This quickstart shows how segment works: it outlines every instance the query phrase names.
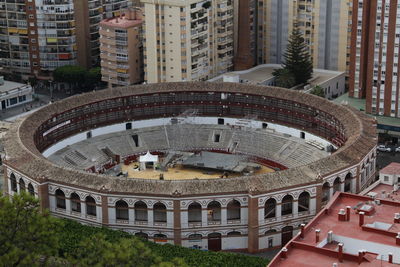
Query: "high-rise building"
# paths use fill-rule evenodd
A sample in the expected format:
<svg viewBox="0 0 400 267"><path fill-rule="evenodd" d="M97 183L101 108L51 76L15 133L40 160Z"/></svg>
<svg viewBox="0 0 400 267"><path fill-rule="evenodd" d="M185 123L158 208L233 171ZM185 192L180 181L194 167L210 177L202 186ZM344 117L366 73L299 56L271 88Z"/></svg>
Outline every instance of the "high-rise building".
<svg viewBox="0 0 400 267"><path fill-rule="evenodd" d="M350 9L351 11L351 0L300 0L296 1L288 0L264 0L258 2L257 12L258 30L257 36L262 36L262 38L258 38L257 49L257 63L273 63L278 64L282 63L284 53L286 49L288 40L294 25L297 24L304 35L305 42L309 45L315 68L344 71L348 70L349 53L348 51L350 40L349 24L351 21Z"/></svg>
<svg viewBox="0 0 400 267"><path fill-rule="evenodd" d="M128 9L121 16L103 20L100 24L100 41L101 63L102 80L108 83L110 87L131 85L139 83L143 81L143 52L141 31L142 25L142 15L140 10L136 9Z"/></svg>
<svg viewBox="0 0 400 267"><path fill-rule="evenodd" d="M119 14L119 9L127 7L128 0L89 0L85 1L79 0L0 0L0 55L5 71L26 76L45 76L58 67L66 65L78 64L84 67L88 68L99 63L99 38L98 30L100 21L104 18Z"/></svg>
<svg viewBox="0 0 400 267"><path fill-rule="evenodd" d="M186 1L168 0L162 1L140 0L144 7L144 53L145 81L150 83L161 82L183 81L206 80L233 69L234 31L234 0L190 0Z"/></svg>
<svg viewBox="0 0 400 267"><path fill-rule="evenodd" d="M399 55L400 37L399 25L400 21L400 6L398 1L370 0L353 0L353 14L351 56L351 64L349 84L349 96L359 98L366 98L366 112L378 115L382 115L396 117L400 117L399 95L399 64L400 59Z"/></svg>

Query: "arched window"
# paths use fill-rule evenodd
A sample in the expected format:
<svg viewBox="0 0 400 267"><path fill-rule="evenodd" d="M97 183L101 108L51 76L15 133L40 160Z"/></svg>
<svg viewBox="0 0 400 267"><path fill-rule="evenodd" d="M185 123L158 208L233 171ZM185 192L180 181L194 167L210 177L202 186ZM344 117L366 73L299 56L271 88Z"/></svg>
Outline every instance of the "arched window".
<svg viewBox="0 0 400 267"><path fill-rule="evenodd" d="M202 239L202 235L200 234L192 234L188 236L188 238L191 242L198 241L200 242Z"/></svg>
<svg viewBox="0 0 400 267"><path fill-rule="evenodd" d="M330 186L328 182L325 182L322 187L322 201L324 204L329 200L330 194L329 196L330 192Z"/></svg>
<svg viewBox="0 0 400 267"><path fill-rule="evenodd" d="M153 208L154 216L154 222L165 223L167 222L166 210L166 206L162 203L158 202L159 203L154 204Z"/></svg>
<svg viewBox="0 0 400 267"><path fill-rule="evenodd" d="M71 207L72 211L77 212L81 212L81 201L79 196L75 193L76 192L72 193L70 198L71 200Z"/></svg>
<svg viewBox="0 0 400 267"><path fill-rule="evenodd" d="M96 207L96 203L93 197L89 196L87 196L85 200L86 204L86 214L92 216L96 216L97 214Z"/></svg>
<svg viewBox="0 0 400 267"><path fill-rule="evenodd" d="M276 217L276 200L272 198L271 198L267 200L265 204L264 215L264 217L265 219L274 218Z"/></svg>
<svg viewBox="0 0 400 267"><path fill-rule="evenodd" d="M345 178L344 192L351 192L352 188L352 177L351 173L348 173Z"/></svg>
<svg viewBox="0 0 400 267"><path fill-rule="evenodd" d="M274 229L271 229L267 231L266 230L265 235L272 235L277 233L278 232Z"/></svg>
<svg viewBox="0 0 400 267"><path fill-rule="evenodd" d="M338 192L336 191L340 191L340 186L341 188L340 183L340 178L338 177L334 180L333 189L333 193Z"/></svg>
<svg viewBox="0 0 400 267"><path fill-rule="evenodd" d="M234 237L241 236L241 233L238 231L230 231L232 232L228 232L227 235L229 237Z"/></svg>
<svg viewBox="0 0 400 267"><path fill-rule="evenodd" d="M63 191L59 189L57 189L55 193L56 197L56 207L60 209L66 209L66 206L65 195Z"/></svg>
<svg viewBox="0 0 400 267"><path fill-rule="evenodd" d="M26 187L25 189L25 183L23 179L21 177L19 181L20 188L20 192L25 191Z"/></svg>
<svg viewBox="0 0 400 267"><path fill-rule="evenodd" d="M310 209L310 194L307 192L303 192L299 195L298 204L298 212L302 212L309 211Z"/></svg>
<svg viewBox="0 0 400 267"><path fill-rule="evenodd" d="M237 200L232 200L228 203L227 208L227 220L240 220L241 217L240 216L241 205L240 204Z"/></svg>
<svg viewBox="0 0 400 267"><path fill-rule="evenodd" d="M17 192L17 184L15 175L12 173L11 172L10 179L11 185L11 189L13 192Z"/></svg>
<svg viewBox="0 0 400 267"><path fill-rule="evenodd" d="M200 222L202 221L202 208L200 204L196 202L194 202L190 204L188 208L188 221L189 223Z"/></svg>
<svg viewBox="0 0 400 267"><path fill-rule="evenodd" d="M209 203L207 207L207 214L208 224L215 224L220 222L221 220L221 205L220 203L216 201L213 201Z"/></svg>
<svg viewBox="0 0 400 267"><path fill-rule="evenodd" d="M140 222L147 222L148 218L148 209L146 203L145 203L143 201L139 201L134 204L135 213L135 221Z"/></svg>
<svg viewBox="0 0 400 267"><path fill-rule="evenodd" d="M118 202L117 200L115 207L116 205L116 220L129 220L129 209L128 205L125 201L121 200L119 200Z"/></svg>
<svg viewBox="0 0 400 267"><path fill-rule="evenodd" d="M293 197L290 195L286 195L282 200L282 215L289 215L293 213Z"/></svg>
<svg viewBox="0 0 400 267"><path fill-rule="evenodd" d="M29 195L30 193L33 197L35 195L34 188L32 184L30 182L28 185L28 189Z"/></svg>
<svg viewBox="0 0 400 267"><path fill-rule="evenodd" d="M135 236L137 236L146 240L148 239L148 234L142 232L139 232L135 233Z"/></svg>

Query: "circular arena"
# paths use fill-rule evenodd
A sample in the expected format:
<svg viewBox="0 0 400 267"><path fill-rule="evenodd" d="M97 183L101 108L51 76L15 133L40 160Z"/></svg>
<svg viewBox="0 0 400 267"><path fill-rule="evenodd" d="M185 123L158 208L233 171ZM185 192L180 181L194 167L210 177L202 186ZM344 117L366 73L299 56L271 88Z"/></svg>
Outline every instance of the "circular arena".
<svg viewBox="0 0 400 267"><path fill-rule="evenodd" d="M116 88L74 96L43 108L14 123L10 128L4 141L6 156L4 161L5 171L5 192L11 195L26 190L40 199L41 206L50 210L53 215L73 219L83 223L120 229L153 241L211 250L231 250L257 252L281 246L297 232L301 224L309 221L337 191L358 193L373 182L375 175L376 145L376 120L345 105L338 105L316 96L273 87L225 83L182 82L145 85Z"/></svg>

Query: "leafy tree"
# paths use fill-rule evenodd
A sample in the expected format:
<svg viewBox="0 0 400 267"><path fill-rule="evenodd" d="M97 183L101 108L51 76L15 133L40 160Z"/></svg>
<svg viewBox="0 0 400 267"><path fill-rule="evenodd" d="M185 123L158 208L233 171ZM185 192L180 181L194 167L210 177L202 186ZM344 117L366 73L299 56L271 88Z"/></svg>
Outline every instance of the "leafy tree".
<svg viewBox="0 0 400 267"><path fill-rule="evenodd" d="M313 67L312 60L310 55L308 46L305 42L303 37L297 25L295 25L291 34L289 38L287 48L283 56L284 58L283 68L291 73L294 77L295 81L295 85L306 83L312 76L313 71ZM272 74L278 78L281 73L276 71Z"/></svg>
<svg viewBox="0 0 400 267"><path fill-rule="evenodd" d="M101 76L102 78L101 72L101 68L99 67L95 67L86 72L85 79L86 86L86 90L93 90L97 84L101 83Z"/></svg>
<svg viewBox="0 0 400 267"><path fill-rule="evenodd" d="M323 88L320 86L315 86L310 92L311 94L319 96L325 98L325 92L324 88Z"/></svg>
<svg viewBox="0 0 400 267"><path fill-rule="evenodd" d="M154 255L150 249L141 241L137 238L133 239L123 238L116 242L110 242L106 240L106 236L103 234L96 234L82 241L79 246L75 254L71 258L70 256L68 261L79 267L94 266L127 266L148 267L146 266L171 267L175 266L180 267L188 266L181 261L183 260L176 259L172 262L161 262L161 258Z"/></svg>
<svg viewBox="0 0 400 267"><path fill-rule="evenodd" d="M80 66L74 65L67 65L65 66L59 67L55 69L53 73L53 77L56 82L63 82L68 84L74 88L76 88L79 86L83 86L85 82L87 73L86 69Z"/></svg>
<svg viewBox="0 0 400 267"><path fill-rule="evenodd" d="M41 213L38 200L27 194L24 193L15 195L11 198L4 196L0 196L0 262L2 266L39 266L39 258L42 262L48 256L57 255L58 239L54 230L59 225L57 220L49 216L47 212Z"/></svg>
<svg viewBox="0 0 400 267"><path fill-rule="evenodd" d="M296 85L295 77L294 76L289 70L285 69L276 69L278 70L274 70L274 74L276 77L275 81L276 85L277 86L287 88L291 88Z"/></svg>

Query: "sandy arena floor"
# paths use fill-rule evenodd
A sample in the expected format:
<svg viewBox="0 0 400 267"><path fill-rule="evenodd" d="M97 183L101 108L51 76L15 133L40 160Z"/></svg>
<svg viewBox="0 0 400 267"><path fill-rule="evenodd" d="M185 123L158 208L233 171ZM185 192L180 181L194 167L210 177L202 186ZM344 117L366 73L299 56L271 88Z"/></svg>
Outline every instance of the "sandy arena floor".
<svg viewBox="0 0 400 267"><path fill-rule="evenodd" d="M196 179L194 178L203 179L212 179L219 178L224 173L212 170L205 170L190 168L183 168L180 164L173 168L169 168L168 171L164 172L157 170L149 169L142 171L136 171L133 166L139 166L140 163L134 162L128 165L121 164L121 168L123 172L128 172L128 178L156 179L160 179L160 174L163 174L165 180L173 180ZM260 174L265 173L274 172L274 170L263 165L260 170L255 173ZM240 174L229 173L228 177L233 177L240 176Z"/></svg>

